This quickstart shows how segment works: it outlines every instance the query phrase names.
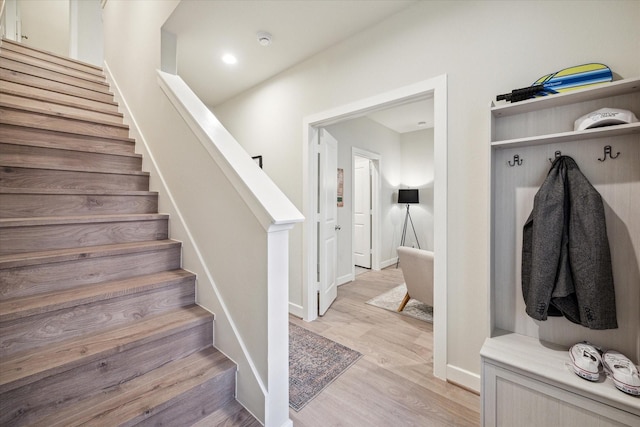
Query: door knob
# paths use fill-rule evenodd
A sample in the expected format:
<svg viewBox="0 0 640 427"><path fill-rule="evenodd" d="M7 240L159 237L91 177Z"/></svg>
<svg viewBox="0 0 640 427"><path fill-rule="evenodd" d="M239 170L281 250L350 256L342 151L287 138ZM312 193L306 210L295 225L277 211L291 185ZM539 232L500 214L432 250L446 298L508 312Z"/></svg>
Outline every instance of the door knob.
<svg viewBox="0 0 640 427"><path fill-rule="evenodd" d="M335 228L336 231L341 230L341 226L340 225L336 225Z"/></svg>

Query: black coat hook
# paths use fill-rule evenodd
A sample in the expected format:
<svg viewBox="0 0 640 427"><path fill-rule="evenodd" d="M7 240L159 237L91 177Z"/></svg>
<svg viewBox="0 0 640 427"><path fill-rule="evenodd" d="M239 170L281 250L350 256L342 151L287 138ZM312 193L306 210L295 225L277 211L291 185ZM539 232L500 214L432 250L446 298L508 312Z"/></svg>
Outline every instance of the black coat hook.
<svg viewBox="0 0 640 427"><path fill-rule="evenodd" d="M516 165L520 166L523 162L523 158L522 160L519 155L517 155L517 154L513 156L513 162L509 161L507 161L508 165L512 167L516 166Z"/></svg>
<svg viewBox="0 0 640 427"><path fill-rule="evenodd" d="M559 151L555 151L554 155L554 159L549 158L548 160L553 164L554 160L561 156L562 155L561 151L557 150Z"/></svg>
<svg viewBox="0 0 640 427"><path fill-rule="evenodd" d="M620 152L617 152L615 156L612 155L612 147L609 145L608 145L604 147L604 153L603 158L599 158L597 159L601 162L603 162L606 160L607 156L607 155L612 159L616 159L620 154Z"/></svg>

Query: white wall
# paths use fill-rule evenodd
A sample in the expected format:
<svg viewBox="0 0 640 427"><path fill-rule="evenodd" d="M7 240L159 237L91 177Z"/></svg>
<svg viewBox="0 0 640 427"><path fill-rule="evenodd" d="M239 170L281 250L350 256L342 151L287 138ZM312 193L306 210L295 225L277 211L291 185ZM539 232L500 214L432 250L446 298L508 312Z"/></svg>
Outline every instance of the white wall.
<svg viewBox="0 0 640 427"><path fill-rule="evenodd" d="M410 205L410 212L420 248L433 251L434 247L433 225L434 203L433 192L434 170L433 166L434 156L434 128L401 134L402 173L401 188L418 188L420 204ZM409 224L405 241L406 246L417 246L413 232Z"/></svg>
<svg viewBox="0 0 640 427"><path fill-rule="evenodd" d="M26 35L29 39L21 39L24 44L65 56L69 56L69 0L18 0L18 8L21 20L21 27L22 35Z"/></svg>
<svg viewBox="0 0 640 427"><path fill-rule="evenodd" d="M96 65L101 66L104 58L103 51L103 36L102 13L101 0L70 0L70 56L75 59Z"/></svg>
<svg viewBox="0 0 640 427"><path fill-rule="evenodd" d="M253 153L271 155L265 170L301 210L302 204L302 126L304 117L406 85L444 74L448 74L448 263L448 369L460 381L479 384L479 350L488 332L487 300L488 296L489 200L489 103L497 94L528 85L538 77L569 66L595 61L607 64L621 77L640 76L640 1L547 2L543 8L540 1L505 2L501 1L420 1L414 6L215 108L215 113L235 137ZM302 304L302 227L297 226L291 238L291 300L296 304Z"/></svg>

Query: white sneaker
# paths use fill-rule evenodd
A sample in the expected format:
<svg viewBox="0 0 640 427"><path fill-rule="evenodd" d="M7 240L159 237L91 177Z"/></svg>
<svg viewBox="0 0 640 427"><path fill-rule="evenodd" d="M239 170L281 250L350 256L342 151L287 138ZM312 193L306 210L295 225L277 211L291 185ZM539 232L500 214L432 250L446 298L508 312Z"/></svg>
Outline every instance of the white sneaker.
<svg viewBox="0 0 640 427"><path fill-rule="evenodd" d="M573 345L569 350L570 355L574 372L579 376L590 381L599 381L600 376L602 361L600 354L597 348L586 342Z"/></svg>
<svg viewBox="0 0 640 427"><path fill-rule="evenodd" d="M631 395L638 396L640 395L640 377L637 367L625 356L617 351L609 350L603 354L603 363L605 368L611 377L616 387L623 392Z"/></svg>

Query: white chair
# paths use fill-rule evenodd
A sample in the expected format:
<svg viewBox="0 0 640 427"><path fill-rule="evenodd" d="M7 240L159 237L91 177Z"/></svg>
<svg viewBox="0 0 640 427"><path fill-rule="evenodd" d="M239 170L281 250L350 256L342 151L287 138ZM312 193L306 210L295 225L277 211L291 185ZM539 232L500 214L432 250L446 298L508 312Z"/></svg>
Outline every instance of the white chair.
<svg viewBox="0 0 640 427"><path fill-rule="evenodd" d="M433 307L433 252L425 250L402 246L397 248L400 265L404 278L407 289L407 293L396 311L401 312L411 298L415 299Z"/></svg>

